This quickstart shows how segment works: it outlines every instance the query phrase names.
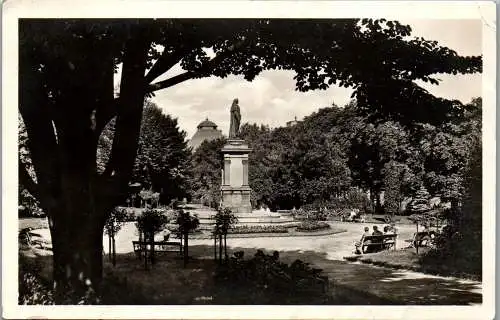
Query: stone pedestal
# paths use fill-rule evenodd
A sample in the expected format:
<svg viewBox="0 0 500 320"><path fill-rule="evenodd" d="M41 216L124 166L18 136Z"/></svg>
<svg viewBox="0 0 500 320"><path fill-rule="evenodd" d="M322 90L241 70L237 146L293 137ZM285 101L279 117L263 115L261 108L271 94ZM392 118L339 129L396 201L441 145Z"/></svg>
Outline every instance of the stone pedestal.
<svg viewBox="0 0 500 320"><path fill-rule="evenodd" d="M248 154L252 151L245 142L244 140L234 139L229 141L221 150L224 162L222 173L221 194L221 201L223 206L231 209L235 214L242 213L249 213L252 211L250 199L251 189L248 184Z"/></svg>

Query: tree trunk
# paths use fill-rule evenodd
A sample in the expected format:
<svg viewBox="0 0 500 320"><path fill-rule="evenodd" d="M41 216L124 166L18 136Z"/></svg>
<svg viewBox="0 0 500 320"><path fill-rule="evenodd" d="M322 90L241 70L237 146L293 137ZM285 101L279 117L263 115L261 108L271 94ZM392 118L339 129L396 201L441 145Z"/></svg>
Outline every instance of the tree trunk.
<svg viewBox="0 0 500 320"><path fill-rule="evenodd" d="M224 247L225 257L226 261L228 259L227 248L227 233L225 233L224 236Z"/></svg>
<svg viewBox="0 0 500 320"><path fill-rule="evenodd" d="M222 262L222 235L219 235L219 262Z"/></svg>
<svg viewBox="0 0 500 320"><path fill-rule="evenodd" d="M149 269L148 268L148 264L147 262L148 257L147 246L147 236L145 232L144 233L144 244L142 249L141 247L143 254L144 252L144 262L145 270Z"/></svg>
<svg viewBox="0 0 500 320"><path fill-rule="evenodd" d="M115 237L113 233L112 242L112 263L115 268L116 265L116 252Z"/></svg>
<svg viewBox="0 0 500 320"><path fill-rule="evenodd" d="M419 247L418 243L417 239L418 241L418 231L419 233L418 229L419 231L418 226L418 221L416 227L417 232L416 234L415 241L416 253L418 256L418 247Z"/></svg>
<svg viewBox="0 0 500 320"><path fill-rule="evenodd" d="M214 261L218 260L217 259L217 235L214 235Z"/></svg>
<svg viewBox="0 0 500 320"><path fill-rule="evenodd" d="M112 249L112 245L111 234L108 234L108 256L111 261Z"/></svg>
<svg viewBox="0 0 500 320"><path fill-rule="evenodd" d="M370 204L372 211L373 214L377 213L376 212L375 195L373 189L370 189Z"/></svg>
<svg viewBox="0 0 500 320"><path fill-rule="evenodd" d="M82 39L82 50L65 50L63 41L61 62L59 71L60 92L49 101L46 86L46 78L36 70L39 64L29 45L20 47L20 99L19 108L25 123L29 139L29 147L37 180L31 189L48 215L53 248L53 275L56 303L97 303L95 292L99 293L102 278L103 256L103 231L105 222L113 206L123 200L132 171L136 155L145 90L144 75L149 44L145 29L133 28L134 35L127 42L124 50L120 98L116 121L111 158L104 173L98 177L96 173L96 157L97 139L100 131L96 129L100 110L114 101L113 92L113 59L103 50L89 46L86 39ZM108 63L107 68L103 68L103 60ZM104 120L102 127L108 122Z"/></svg>
<svg viewBox="0 0 500 320"><path fill-rule="evenodd" d="M154 235L153 231L150 235L150 240L151 260L151 264L152 266L155 262L155 258L154 245Z"/></svg>
<svg viewBox="0 0 500 320"><path fill-rule="evenodd" d="M186 267L188 262L188 234L187 230L184 234L184 267Z"/></svg>
<svg viewBox="0 0 500 320"><path fill-rule="evenodd" d="M84 220L64 223L60 216L54 219L48 219L52 221L50 228L53 247L53 258L54 262L53 275L55 294L55 299L57 304L76 304L82 301L82 297L87 297L86 303L97 303L96 297L99 292L102 279L102 270L103 266L102 253L102 240L104 223L98 220L95 216L90 215Z"/></svg>
<svg viewBox="0 0 500 320"><path fill-rule="evenodd" d="M377 214L382 213L381 195L381 193L380 191L376 191L375 198L375 213Z"/></svg>
<svg viewBox="0 0 500 320"><path fill-rule="evenodd" d="M460 228L461 221L462 216L460 213L459 206L459 202L457 198L452 198L450 201L451 205L450 209L451 211L451 215L453 218L454 222L453 222L457 228Z"/></svg>

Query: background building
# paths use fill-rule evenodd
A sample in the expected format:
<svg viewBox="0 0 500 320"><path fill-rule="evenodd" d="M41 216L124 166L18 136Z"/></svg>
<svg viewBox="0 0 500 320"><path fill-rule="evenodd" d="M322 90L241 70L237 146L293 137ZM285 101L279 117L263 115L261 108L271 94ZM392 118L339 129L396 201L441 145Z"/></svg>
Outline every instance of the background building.
<svg viewBox="0 0 500 320"><path fill-rule="evenodd" d="M296 116L295 115L294 120L286 122L286 126L289 127L297 124L300 121L298 121Z"/></svg>
<svg viewBox="0 0 500 320"><path fill-rule="evenodd" d="M188 146L192 148L194 152L197 148L201 145L203 141L208 140L208 141L217 139L223 137L221 130L217 130L217 125L211 121L207 118L203 121L197 126L197 132L193 136L188 142Z"/></svg>

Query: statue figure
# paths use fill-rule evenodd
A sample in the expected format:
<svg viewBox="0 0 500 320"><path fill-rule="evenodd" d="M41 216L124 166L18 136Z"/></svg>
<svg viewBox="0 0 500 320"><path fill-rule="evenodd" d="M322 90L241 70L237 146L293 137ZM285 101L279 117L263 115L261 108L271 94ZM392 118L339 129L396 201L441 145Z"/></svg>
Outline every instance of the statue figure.
<svg viewBox="0 0 500 320"><path fill-rule="evenodd" d="M241 119L240 109L238 103L238 98L234 99L230 110L230 121L229 138L232 139L237 138L239 134L239 130Z"/></svg>

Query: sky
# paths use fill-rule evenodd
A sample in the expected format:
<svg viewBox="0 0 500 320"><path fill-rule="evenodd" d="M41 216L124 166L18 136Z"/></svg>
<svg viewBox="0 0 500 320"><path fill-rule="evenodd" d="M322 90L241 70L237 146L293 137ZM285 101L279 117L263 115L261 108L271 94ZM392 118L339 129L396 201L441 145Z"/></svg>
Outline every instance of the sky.
<svg viewBox="0 0 500 320"><path fill-rule="evenodd" d="M238 97L243 122L266 124L272 127L283 126L296 116L299 120L320 108L331 106L333 102L340 107L348 103L352 90L333 86L327 90L303 92L295 91L294 71L264 71L251 82L244 80L242 76L232 76L222 79L214 77L190 80L169 88L158 91L152 100L166 113L178 119L179 127L187 133L187 140L195 133L198 124L207 118L215 122L226 136L229 129L229 109L233 99ZM399 20L401 23L409 24L412 28L412 35L438 41L440 45L447 46L461 55L482 55L482 20ZM474 97L481 96L481 75L437 75L441 81L440 85L420 84L436 96L468 102ZM176 66L168 73L156 80L161 80L182 72L181 66Z"/></svg>

